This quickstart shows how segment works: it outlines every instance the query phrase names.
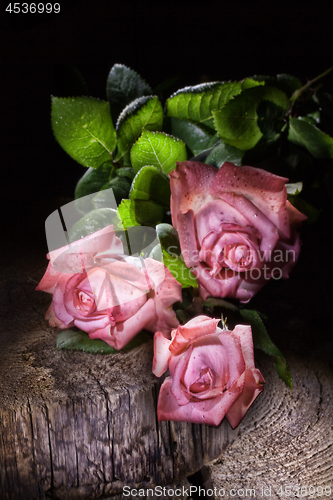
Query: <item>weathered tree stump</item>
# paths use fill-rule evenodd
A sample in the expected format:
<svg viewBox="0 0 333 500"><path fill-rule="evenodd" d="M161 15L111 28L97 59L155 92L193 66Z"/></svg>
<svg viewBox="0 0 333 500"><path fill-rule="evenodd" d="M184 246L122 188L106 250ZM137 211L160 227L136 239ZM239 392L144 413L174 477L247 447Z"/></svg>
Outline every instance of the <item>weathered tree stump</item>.
<svg viewBox="0 0 333 500"><path fill-rule="evenodd" d="M160 380L151 374L152 354L152 341L129 352L103 356L71 351L55 351L56 330L49 327L44 318L51 296L34 290L46 267L45 248L41 250L32 245L20 253L19 245L14 245L1 259L0 306L1 335L0 362L0 500L7 500L115 498L121 500L124 485L137 489L176 484L208 464L211 475L202 486L223 489L226 493L225 498L244 498L246 490L255 492L257 498L287 498L289 485L295 494L301 486L314 487L314 494L305 498L331 498L325 494L321 495L319 487L332 487L333 447L333 370L327 363L306 356L315 351L318 356L329 358L333 346L328 326L315 327L318 317L331 312L321 302L323 293L311 296L311 307L306 305L308 275L296 267L292 280L284 290L284 302L278 308L283 314L272 316L276 334L283 332L279 339L290 364L295 388L291 392L277 376L270 358L256 352L256 363L266 381L265 389L250 409L237 430L233 431L226 421L218 428L181 423L157 422L156 406ZM273 313L276 308L275 290L267 288L261 298ZM302 353L300 357L288 355L287 346ZM320 282L320 290L328 289ZM313 271L316 279L322 274ZM147 498L156 500L150 493ZM200 473L196 479L200 485Z"/></svg>
<svg viewBox="0 0 333 500"><path fill-rule="evenodd" d="M216 462L210 465L211 480L207 482L206 487L215 488L219 499L225 490L225 497L241 498L250 497L259 499L308 498L333 498L333 371L327 364L315 359L291 358L290 363L295 388L291 392L278 377L268 359L261 356L259 367L265 375L266 383L265 390L242 421L239 435L235 441Z"/></svg>
<svg viewBox="0 0 333 500"><path fill-rule="evenodd" d="M0 397L0 500L65 499L89 499L120 494L124 485L139 488L170 484L199 470L203 464L217 458L237 434L225 421L217 428L201 425L157 421L156 410L158 392L161 381L152 374L151 369L153 354L152 341L126 352L109 355L96 355L73 351L55 351L56 330L49 327L44 318L51 296L33 290L46 269L45 253L34 249L22 257L8 252L5 272L3 267L1 285L1 321L2 327L0 357L1 374Z"/></svg>

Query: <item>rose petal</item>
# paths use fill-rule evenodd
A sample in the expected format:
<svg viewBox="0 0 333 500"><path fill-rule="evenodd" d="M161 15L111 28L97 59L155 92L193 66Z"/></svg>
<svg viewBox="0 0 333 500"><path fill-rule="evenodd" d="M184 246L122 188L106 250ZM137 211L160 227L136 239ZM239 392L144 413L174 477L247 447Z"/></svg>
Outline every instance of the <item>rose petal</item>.
<svg viewBox="0 0 333 500"><path fill-rule="evenodd" d="M101 311L106 309L124 305L128 302L135 300L139 300L146 296L149 290L145 274L136 267L123 261L117 261L102 268L96 267L88 271L87 276L93 293L95 298L97 309ZM131 272L133 277L133 281L131 281Z"/></svg>
<svg viewBox="0 0 333 500"><path fill-rule="evenodd" d="M103 336L102 340L106 341L111 346L118 350L121 349L141 331L146 328L149 323L157 316L153 299L149 299L136 314L125 321L118 324L111 328L109 337ZM98 338L95 331L90 337L93 338Z"/></svg>
<svg viewBox="0 0 333 500"><path fill-rule="evenodd" d="M72 322L68 324L63 323L60 319L58 319L56 315L55 316L53 301L52 301L46 313L45 318L48 322L49 320L49 325L52 327L57 327L61 329L65 329L74 326L74 322Z"/></svg>
<svg viewBox="0 0 333 500"><path fill-rule="evenodd" d="M178 214L183 214L187 212L191 209L196 213L203 204L212 199L209 193L210 186L217 172L217 168L198 162L187 161L185 162L177 162L177 167L169 175L170 179L171 199L170 207L173 226L177 229L178 220L177 219Z"/></svg>
<svg viewBox="0 0 333 500"><path fill-rule="evenodd" d="M92 263L92 256L107 251L113 254L123 254L123 246L121 241L115 234L113 225L110 225L66 246L49 253L49 256L51 263L56 270L63 273L71 272L72 273L84 273Z"/></svg>
<svg viewBox="0 0 333 500"><path fill-rule="evenodd" d="M233 333L233 332L225 330L221 330L218 338L225 350L226 359L228 360L229 378L227 384L227 388L230 388L241 375L244 371L246 367L242 351L241 343L238 336Z"/></svg>
<svg viewBox="0 0 333 500"><path fill-rule="evenodd" d="M179 214L177 218L179 239L183 258L186 265L189 268L193 267L198 265L199 259L199 251L197 245L195 230L194 218L194 214L193 210L189 210L188 212L183 214Z"/></svg>
<svg viewBox="0 0 333 500"><path fill-rule="evenodd" d="M227 202L245 216L252 226L256 227L260 231L262 238L260 248L264 255L266 260L268 261L273 250L276 244L279 239L279 235L276 226L250 201L243 196L226 193L222 195Z"/></svg>
<svg viewBox="0 0 333 500"><path fill-rule="evenodd" d="M254 401L263 389L264 380L262 376L260 371L256 369L247 369L244 374L245 378L244 387L242 392L239 397L234 403L231 407L226 414L227 419L233 429L237 427Z"/></svg>
<svg viewBox="0 0 333 500"><path fill-rule="evenodd" d="M174 333L169 349L172 354L176 354L182 350L185 347L189 345L189 343L198 337L205 335L209 335L216 332L216 327L219 320L211 318L207 316L202 315L192 319L184 325L180 325Z"/></svg>
<svg viewBox="0 0 333 500"><path fill-rule="evenodd" d="M146 327L151 331L160 331L169 333L172 329L177 327L179 323L175 312L171 306L177 301L182 302L182 286L172 275L168 269L160 262L150 258L146 258L144 262L148 274L151 280L155 282L157 285L153 291L149 293L149 298L153 298L156 310L156 319ZM160 279L163 274L163 279L160 283Z"/></svg>
<svg viewBox="0 0 333 500"><path fill-rule="evenodd" d="M170 421L178 421L218 426L224 417L228 410L234 403L240 395L244 385L244 374L231 389L225 392L220 396L202 401L191 401L187 404L180 406L171 391L171 377L166 378L162 385L160 390L157 411L158 420L161 421L165 420Z"/></svg>
<svg viewBox="0 0 333 500"><path fill-rule="evenodd" d="M195 223L198 241L199 245L202 245L203 240L211 231L220 232L222 228L222 225L229 224L240 227L248 225L248 219L242 214L228 203L221 199L214 199L214 200L206 203L195 215Z"/></svg>
<svg viewBox="0 0 333 500"><path fill-rule="evenodd" d="M170 353L169 348L171 341L166 338L164 334L160 332L156 332L154 336L154 354L152 371L155 376L159 377L168 369L168 365L169 359L171 354Z"/></svg>
<svg viewBox="0 0 333 500"><path fill-rule="evenodd" d="M40 282L36 288L37 291L42 291L53 294L55 288L58 282L58 281L61 277L64 279L68 279L73 275L70 273L66 274L66 276L63 275L65 274L55 270L52 265L50 261L45 272L45 273Z"/></svg>
<svg viewBox="0 0 333 500"><path fill-rule="evenodd" d="M186 371L186 368L191 355L192 349L191 344L188 349L178 355L174 355L170 358L169 363L169 368L171 376L172 383L171 388L172 393L177 400L178 404L182 406L188 403L192 396L186 390L182 382L183 373Z"/></svg>
<svg viewBox="0 0 333 500"><path fill-rule="evenodd" d="M286 202L286 206L288 214L289 221L291 227L297 227L299 226L308 219L308 217L302 213L300 212L287 200Z"/></svg>
<svg viewBox="0 0 333 500"><path fill-rule="evenodd" d="M289 180L287 178L281 177L261 169L247 166L239 167L226 161L219 170L211 186L210 193L213 197L221 196L224 199L223 193L232 193L244 196L256 206L278 229L283 236L288 238L290 235L290 229L286 206L287 195L285 183Z"/></svg>
<svg viewBox="0 0 333 500"><path fill-rule="evenodd" d="M227 388L230 377L229 361L228 358L229 353L225 346L221 343L217 335L211 335L197 339L192 345L193 349L186 368L183 374L182 381L188 393L199 399L206 399L218 396ZM191 387L193 383L200 379L208 369L211 374L209 378L213 378L213 385L199 393L195 393L191 392ZM170 373L173 378L172 371L170 367Z"/></svg>
<svg viewBox="0 0 333 500"><path fill-rule="evenodd" d="M301 246L300 235L296 232L292 240L286 241L280 240L277 245L275 255L271 267L281 269L281 278L288 278L290 273L294 267L299 257ZM277 252L281 252L284 257L281 261L277 259Z"/></svg>
<svg viewBox="0 0 333 500"><path fill-rule="evenodd" d="M62 321L65 324L70 324L74 320L74 316L70 314L67 310L64 299L65 297L66 287L69 281L70 281L76 284L78 279L82 278L82 275L71 275L69 280L66 274L63 274L59 279L56 286L54 290L53 297L54 311L58 319Z"/></svg>
<svg viewBox="0 0 333 500"><path fill-rule="evenodd" d="M209 316L200 315L187 322L185 325L180 325L176 331L181 333L183 337L189 341L193 340L204 335L208 335L216 333L216 329L217 325L220 320L215 318L207 317Z"/></svg>
<svg viewBox="0 0 333 500"><path fill-rule="evenodd" d="M239 339L244 360L246 369L250 369L255 368L254 359L253 341L252 334L252 330L250 325L236 325L233 331L233 335Z"/></svg>
<svg viewBox="0 0 333 500"><path fill-rule="evenodd" d="M210 273L210 269L204 265L200 264L197 268L193 270L193 273L197 278L200 284L200 294L205 301L209 296L216 297L225 297L236 298L243 302L249 301L254 294L263 286L263 283L255 282L252 291L249 291L243 287L244 279L243 273L236 272L227 268L222 268L219 273L218 277L212 277Z"/></svg>

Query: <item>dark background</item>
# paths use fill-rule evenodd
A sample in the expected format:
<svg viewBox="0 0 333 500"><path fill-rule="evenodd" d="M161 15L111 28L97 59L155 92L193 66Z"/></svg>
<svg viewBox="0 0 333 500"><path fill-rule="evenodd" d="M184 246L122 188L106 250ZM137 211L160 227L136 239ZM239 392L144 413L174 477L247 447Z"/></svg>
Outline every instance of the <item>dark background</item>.
<svg viewBox="0 0 333 500"><path fill-rule="evenodd" d="M64 153L53 137L50 121L50 95L65 96L72 95L73 87L68 72L70 68L76 68L84 78L90 95L105 99L105 86L108 73L114 63L123 63L139 72L153 88L167 77L178 76L178 82L170 92L187 85L193 85L204 81L240 79L255 74L289 73L300 77L304 83L332 65L332 16L320 2L291 1L285 6L279 1L168 1L151 1L77 0L69 5L60 0L61 14L11 14L5 11L8 0L1 2L1 143L1 188L2 222L11 233L27 232L44 236L44 219L58 206L60 201L71 197L76 183L85 170ZM325 85L332 88L332 76Z"/></svg>
<svg viewBox="0 0 333 500"><path fill-rule="evenodd" d="M6 249L4 266L10 257L22 267L34 249L41 273L47 249L44 226L47 216L72 199L76 183L86 170L65 153L57 143L52 133L50 115L51 95L68 97L76 93L70 75L74 68L82 74L90 96L104 99L107 76L114 63L123 63L137 71L153 88L166 78L178 76L178 81L170 93L186 85L193 85L205 81L241 79L255 74L272 75L287 73L298 76L304 84L333 65L333 17L328 3L290 0L287 5L279 1L222 0L218 2L188 0L154 1L77 0L69 5L60 0L61 14L10 14L4 10L9 2L0 0L1 58L0 182L1 246ZM269 316L268 330L281 349L309 352L324 352L326 357L333 356L331 293L333 274L331 250L332 206L329 212L324 210L319 222L302 230L303 247L299 262L289 280L269 284L250 304ZM325 89L333 93L333 73L325 81Z"/></svg>

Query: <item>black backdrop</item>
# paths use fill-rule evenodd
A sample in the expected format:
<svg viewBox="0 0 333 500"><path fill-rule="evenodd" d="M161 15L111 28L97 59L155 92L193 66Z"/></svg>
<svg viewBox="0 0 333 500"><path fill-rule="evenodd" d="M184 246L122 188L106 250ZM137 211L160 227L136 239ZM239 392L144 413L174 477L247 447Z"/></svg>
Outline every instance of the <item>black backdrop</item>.
<svg viewBox="0 0 333 500"><path fill-rule="evenodd" d="M175 89L207 80L230 80L258 74L292 73L304 80L312 78L332 65L332 16L320 2L303 2L292 0L286 5L279 1L197 1L191 0L154 1L77 0L69 5L60 0L61 12L57 14L11 14L4 9L10 4L6 1L1 4L1 131L1 222L16 235L22 232L44 236L44 220L57 206L61 197L65 199L72 196L75 184L85 170L64 153L53 137L50 122L50 94L69 96L73 90L67 69L75 67L84 77L91 96L105 99L105 84L108 73L113 63L123 63L138 71L153 87L170 76L179 76ZM328 85L332 88L333 79L329 76Z"/></svg>

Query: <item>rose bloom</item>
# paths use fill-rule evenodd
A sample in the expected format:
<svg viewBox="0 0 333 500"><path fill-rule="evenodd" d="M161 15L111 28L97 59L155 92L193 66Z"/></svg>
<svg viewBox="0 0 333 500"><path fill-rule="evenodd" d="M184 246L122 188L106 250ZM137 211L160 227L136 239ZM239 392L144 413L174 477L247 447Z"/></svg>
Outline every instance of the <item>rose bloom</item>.
<svg viewBox="0 0 333 500"><path fill-rule="evenodd" d="M63 329L75 326L88 333L91 339L101 339L116 349L121 349L137 334L143 329L153 332L160 330L168 333L179 324L172 306L174 302L181 301L181 286L162 263L149 258L143 259L130 257L123 255L123 246L121 241L115 234L113 226L109 226L67 246L51 252L47 256L50 261L44 276L36 289L50 293L54 296L46 315L51 326L56 326Z"/></svg>
<svg viewBox="0 0 333 500"><path fill-rule="evenodd" d="M225 416L232 427L236 428L255 399L263 389L264 380L259 370L255 368L251 327L243 325L237 325L233 331L223 330L217 326L219 320L204 316L198 316L173 330L169 341L160 331L154 334L154 350L153 373L159 377L169 368L170 376L165 379L160 390L157 411L159 421L167 420L206 424L217 426Z"/></svg>
<svg viewBox="0 0 333 500"><path fill-rule="evenodd" d="M300 240L296 227L307 218L287 201L286 179L260 169L247 166L239 167L231 163L224 163L220 169L198 162L187 161L182 163L177 163L177 168L169 174L171 183L171 212L173 225L178 231L182 253L186 266L191 268L199 283L201 295L205 300L208 296L236 298L246 303L270 279L288 278L291 270L297 261L300 250Z"/></svg>

